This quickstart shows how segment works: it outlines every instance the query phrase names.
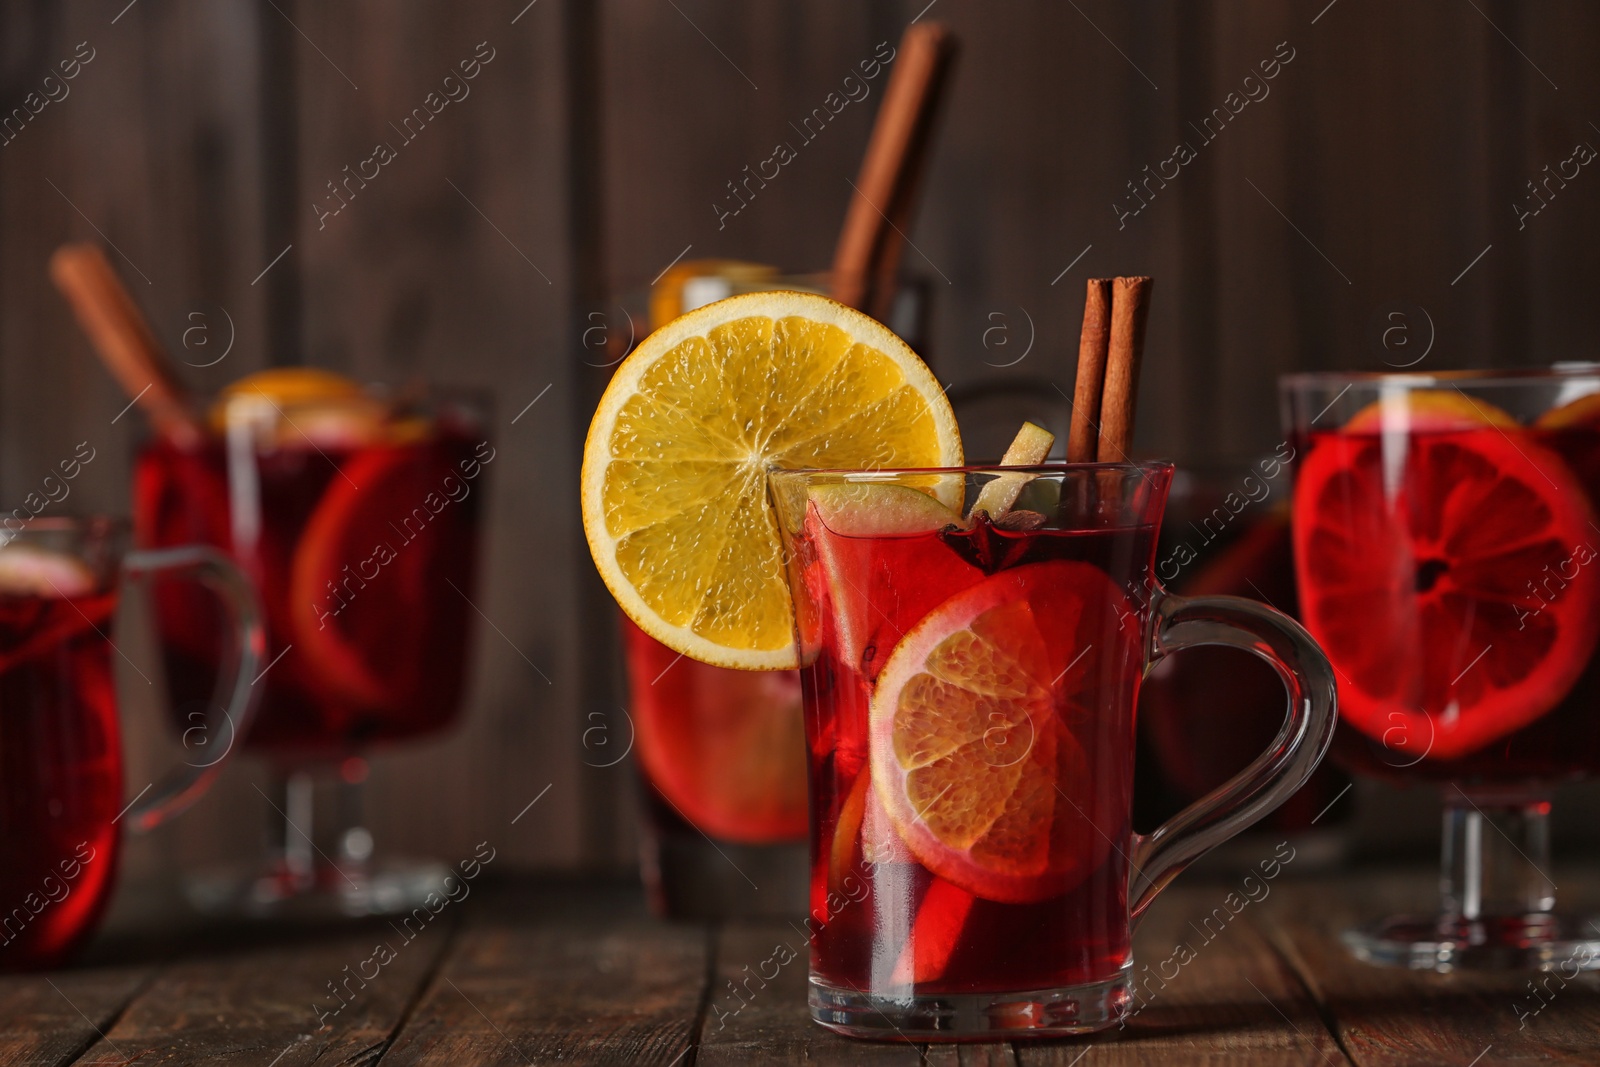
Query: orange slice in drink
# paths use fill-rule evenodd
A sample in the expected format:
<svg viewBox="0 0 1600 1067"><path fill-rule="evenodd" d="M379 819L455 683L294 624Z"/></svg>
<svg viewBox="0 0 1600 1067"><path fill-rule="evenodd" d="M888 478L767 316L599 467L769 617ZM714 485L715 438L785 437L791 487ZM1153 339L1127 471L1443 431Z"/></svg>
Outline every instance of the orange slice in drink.
<svg viewBox="0 0 1600 1067"><path fill-rule="evenodd" d="M1536 424L1539 428L1551 429L1562 429L1579 427L1591 429L1600 424L1600 392L1593 392L1580 397L1546 412L1537 419Z"/></svg>
<svg viewBox="0 0 1600 1067"><path fill-rule="evenodd" d="M994 575L944 602L901 639L879 676L870 711L870 766L875 789L896 831L923 866L952 884L984 899L1006 902L1038 901L1071 889L1103 862L1113 836L1125 831L1126 801L1096 791L1078 731L1087 729L1110 690L1129 682L1138 669L1137 627L1118 624L1137 613L1117 585L1096 566L1057 560L1023 566ZM1100 774L1102 787L1116 776Z"/></svg>
<svg viewBox="0 0 1600 1067"><path fill-rule="evenodd" d="M1420 406L1395 435L1393 422L1364 423L1318 440L1296 476L1294 538L1303 618L1337 669L1341 716L1369 736L1412 761L1463 757L1536 720L1563 699L1585 667L1600 635L1600 569L1592 564L1599 533L1583 487L1560 456L1490 405L1476 401L1471 409Z"/></svg>
<svg viewBox="0 0 1600 1067"><path fill-rule="evenodd" d="M1364 407L1348 420L1342 428L1346 432L1381 432L1392 434L1468 429L1486 426L1515 427L1519 424L1510 414L1493 404L1470 396L1458 390L1447 389L1427 390L1399 390Z"/></svg>
<svg viewBox="0 0 1600 1067"><path fill-rule="evenodd" d="M92 628L104 633L116 604L116 592L106 590L89 566L77 557L13 542L0 550L0 604L4 608L5 624L0 630L0 671L55 648L65 641ZM72 601L71 608L60 601Z"/></svg>
<svg viewBox="0 0 1600 1067"><path fill-rule="evenodd" d="M386 406L358 382L337 373L307 366L264 369L231 383L220 392L209 414L214 431L225 435L231 427L250 425L257 440L285 447L352 448L371 444L386 436L393 441L400 424L390 425Z"/></svg>
<svg viewBox="0 0 1600 1067"><path fill-rule="evenodd" d="M463 641L464 626L428 627L417 625L417 613L445 611L464 619L464 595L471 590L472 539L469 512L476 500L447 498L445 480L454 473L450 458L435 446L374 447L356 454L331 481L303 530L290 569L288 600L297 655L303 653L321 687L341 701L364 708L390 709L406 705L420 688L423 660L447 654L424 643L430 633L443 632Z"/></svg>
<svg viewBox="0 0 1600 1067"><path fill-rule="evenodd" d="M739 672L710 667L677 654L625 620L624 633L637 744L633 749L651 786L693 827L722 840L751 843L804 838L808 824L805 742L799 678L790 672Z"/></svg>
<svg viewBox="0 0 1600 1067"><path fill-rule="evenodd" d="M1536 433L1542 441L1561 454L1581 482L1593 492L1600 489L1600 391L1582 396L1544 413L1534 424Z"/></svg>

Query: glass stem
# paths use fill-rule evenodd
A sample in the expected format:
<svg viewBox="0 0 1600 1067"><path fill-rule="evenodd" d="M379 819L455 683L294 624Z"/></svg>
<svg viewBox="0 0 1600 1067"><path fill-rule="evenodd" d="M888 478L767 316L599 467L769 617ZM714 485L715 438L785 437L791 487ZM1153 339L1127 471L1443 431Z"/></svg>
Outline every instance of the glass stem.
<svg viewBox="0 0 1600 1067"><path fill-rule="evenodd" d="M274 809L269 814L269 834L272 850L281 856L282 872L298 892L312 888L319 880L319 867L331 865L339 872L325 871L320 878L334 877L340 888L355 888L365 881L372 852L372 837L362 823L365 767L360 765L361 774L347 776L323 767L304 768L282 773L278 777Z"/></svg>
<svg viewBox="0 0 1600 1067"><path fill-rule="evenodd" d="M365 883L369 874L369 864L373 849L373 837L364 825L365 767L363 762L359 776L341 776L337 787L339 819L337 829L335 861L347 886Z"/></svg>
<svg viewBox="0 0 1600 1067"><path fill-rule="evenodd" d="M310 885L315 879L315 851L310 834L314 832L314 780L306 771L295 771L282 776L282 822L277 826L286 870L296 885Z"/></svg>
<svg viewBox="0 0 1600 1067"><path fill-rule="evenodd" d="M1535 789L1469 789L1454 784L1445 790L1441 876L1441 902L1444 919L1474 921L1484 918L1549 914L1554 904L1554 885L1550 878L1549 793Z"/></svg>

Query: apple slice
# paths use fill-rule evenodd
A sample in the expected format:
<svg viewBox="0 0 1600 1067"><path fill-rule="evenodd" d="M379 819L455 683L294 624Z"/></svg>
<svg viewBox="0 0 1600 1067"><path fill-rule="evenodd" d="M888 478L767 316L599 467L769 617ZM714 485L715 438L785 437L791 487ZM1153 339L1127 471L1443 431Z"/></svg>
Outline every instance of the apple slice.
<svg viewBox="0 0 1600 1067"><path fill-rule="evenodd" d="M975 519L980 511L986 513L991 521L1000 519L1012 506L1027 483L1033 480L1034 475L1018 474L997 476L983 486L968 515L969 521ZM1025 422L1002 458L1000 466L1034 466L1045 460L1054 441L1052 433L1030 422Z"/></svg>
<svg viewBox="0 0 1600 1067"><path fill-rule="evenodd" d="M20 545L12 544L0 551L0 595L64 598L86 595L94 591L97 585L95 575L85 563L73 556Z"/></svg>
<svg viewBox="0 0 1600 1067"><path fill-rule="evenodd" d="M836 484L815 486L810 490L809 499L822 523L833 533L851 537L874 537L908 535L940 530L951 525L963 528L966 524L959 514L930 495L905 485L887 483L845 482Z"/></svg>

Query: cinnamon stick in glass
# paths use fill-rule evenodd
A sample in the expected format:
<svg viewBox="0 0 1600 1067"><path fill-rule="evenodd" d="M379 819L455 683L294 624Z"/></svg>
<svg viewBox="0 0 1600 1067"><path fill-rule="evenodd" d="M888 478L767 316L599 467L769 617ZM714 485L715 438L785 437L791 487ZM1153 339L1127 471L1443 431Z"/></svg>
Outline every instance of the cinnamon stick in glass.
<svg viewBox="0 0 1600 1067"><path fill-rule="evenodd" d="M875 122L838 241L831 270L831 295L841 302L881 319L887 316L904 233L911 226L912 206L930 146L932 126L956 50L955 38L943 24L929 22L910 25L900 41L891 76Z"/></svg>
<svg viewBox="0 0 1600 1067"><path fill-rule="evenodd" d="M1097 460L1103 463L1127 463L1131 449L1138 381L1152 282L1150 277L1117 277L1112 283L1110 335L1101 403Z"/></svg>
<svg viewBox="0 0 1600 1067"><path fill-rule="evenodd" d="M1097 458L1101 405L1111 328L1112 298L1112 279L1088 279L1067 451L1067 461L1075 463L1094 463Z"/></svg>
<svg viewBox="0 0 1600 1067"><path fill-rule="evenodd" d="M131 398L144 409L157 431L183 447L193 447L202 440L202 430L182 385L177 379L150 326L99 247L91 243L61 245L50 259L49 270L52 280L71 305L78 322L107 368Z"/></svg>

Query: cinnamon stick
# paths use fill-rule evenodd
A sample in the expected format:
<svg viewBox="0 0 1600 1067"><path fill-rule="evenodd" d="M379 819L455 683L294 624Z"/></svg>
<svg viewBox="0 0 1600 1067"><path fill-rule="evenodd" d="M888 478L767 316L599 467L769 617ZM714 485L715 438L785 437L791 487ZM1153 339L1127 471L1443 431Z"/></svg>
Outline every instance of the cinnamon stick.
<svg viewBox="0 0 1600 1067"><path fill-rule="evenodd" d="M101 250L92 243L62 245L50 258L49 273L57 288L69 300L79 324L104 363L125 391L145 410L156 430L182 447L198 445L203 434L185 393L151 328Z"/></svg>
<svg viewBox="0 0 1600 1067"><path fill-rule="evenodd" d="M1150 277L1118 277L1112 282L1111 323L1104 385L1100 408L1100 427L1097 456L1099 463L1128 463L1132 439L1138 382L1152 281Z"/></svg>
<svg viewBox="0 0 1600 1067"><path fill-rule="evenodd" d="M1088 279L1067 451L1068 462L1091 463L1096 461L1102 398L1111 328L1112 298L1112 279Z"/></svg>
<svg viewBox="0 0 1600 1067"><path fill-rule="evenodd" d="M881 318L887 315L905 231L910 228L915 198L929 150L934 120L956 52L955 38L943 24L930 21L909 26L899 44L895 65L874 125L837 244L831 272L832 296L841 302Z"/></svg>

